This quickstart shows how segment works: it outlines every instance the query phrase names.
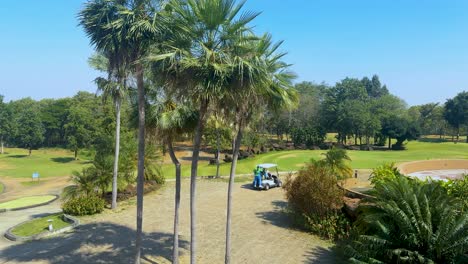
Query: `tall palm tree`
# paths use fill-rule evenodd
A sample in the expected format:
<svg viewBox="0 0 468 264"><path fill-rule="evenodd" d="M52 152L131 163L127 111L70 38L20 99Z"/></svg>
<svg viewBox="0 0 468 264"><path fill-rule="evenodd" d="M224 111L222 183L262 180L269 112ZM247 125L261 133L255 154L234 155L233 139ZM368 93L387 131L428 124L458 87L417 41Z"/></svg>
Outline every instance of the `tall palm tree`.
<svg viewBox="0 0 468 264"><path fill-rule="evenodd" d="M229 93L226 97L225 104L236 109L235 122L237 129L235 138L233 141L233 160L231 164L230 177L228 189L226 230L226 240L225 263L230 263L231 259L230 255L231 249L231 227L232 193L237 162L244 129L251 120L256 110L252 105L260 105L266 102L271 109L277 110L287 107L292 107L298 98L292 88L292 79L296 76L287 71L288 65L280 61L284 54L276 52L281 43L272 44L271 35L265 35L260 38L250 36L241 41L232 54L233 62L233 72L230 79L232 84Z"/></svg>
<svg viewBox="0 0 468 264"><path fill-rule="evenodd" d="M191 251L190 260L192 264L196 262L196 182L199 156L202 135L208 111L210 105L223 98L225 91L223 90L227 85L230 72L230 63L228 54L232 48L233 43L248 30L247 24L259 14L250 12L241 13L244 2L237 4L235 0L182 0L178 1L171 1L170 6L173 11L172 18L178 32L175 36L186 35L187 44L180 47L173 45L168 45L166 54L155 59L166 60L168 75L173 77L174 94L188 99L198 110L199 117L194 136L191 170L190 198L191 244Z"/></svg>
<svg viewBox="0 0 468 264"><path fill-rule="evenodd" d="M95 81L99 90L103 95L103 100L106 101L109 97L113 100L115 108L116 116L115 141L115 146L113 170L112 191L112 197L111 208L114 209L117 207L117 191L118 169L120 145L121 104L127 93L127 87L126 83L127 79L127 70L121 69L126 67L112 62L120 60L116 58L121 55L113 52L116 49L110 49L112 50L107 52L107 56L99 53L89 59L89 63L92 67L98 70L104 70L108 72L108 78L106 79L99 76Z"/></svg>
<svg viewBox="0 0 468 264"><path fill-rule="evenodd" d="M151 44L158 40L156 37L160 35L159 20L159 13L161 6L155 5L160 1L148 0L91 0L86 3L84 8L79 15L80 23L84 28L86 33L90 39L91 44L94 45L97 51L105 52L112 50L119 55L117 65L129 65L137 86L138 96L138 111L139 115L138 136L138 162L137 185L137 225L136 246L135 263L140 263L142 236L143 206L144 166L145 142L145 96L143 59L146 55Z"/></svg>
<svg viewBox="0 0 468 264"><path fill-rule="evenodd" d="M173 101L166 98L164 101L157 101L149 107L149 111L148 112L149 118L147 118L149 125L156 128L157 132L163 139L164 145L165 143L168 148L169 155L175 167L175 179L176 177L175 191L174 229L173 236L173 256L172 263L178 263L179 251L179 215L181 186L181 164L175 154L173 143L177 136L182 134L192 132L197 122L197 113L186 104L177 104Z"/></svg>

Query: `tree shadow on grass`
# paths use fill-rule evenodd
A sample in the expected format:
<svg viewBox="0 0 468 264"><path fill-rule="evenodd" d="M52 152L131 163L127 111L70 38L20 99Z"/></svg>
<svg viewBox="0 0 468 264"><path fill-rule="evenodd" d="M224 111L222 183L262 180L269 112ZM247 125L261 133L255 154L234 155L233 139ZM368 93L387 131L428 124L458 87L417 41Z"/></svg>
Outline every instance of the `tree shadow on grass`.
<svg viewBox="0 0 468 264"><path fill-rule="evenodd" d="M30 155L22 154L17 154L13 155L8 155L8 157L15 158L24 158L29 156Z"/></svg>
<svg viewBox="0 0 468 264"><path fill-rule="evenodd" d="M76 160L72 157L55 157L50 159L54 162L61 163L68 163Z"/></svg>
<svg viewBox="0 0 468 264"><path fill-rule="evenodd" d="M58 263L72 264L81 263L133 263L135 250L135 230L122 225L106 222L81 225L70 233L36 241L32 241L19 244L15 244L0 251L0 262L5 261L30 262L46 261L53 264ZM142 255L142 259L152 263L171 260L172 256L172 234L159 232L145 233L143 237ZM189 245L188 241L184 240L179 240L180 249L187 249Z"/></svg>

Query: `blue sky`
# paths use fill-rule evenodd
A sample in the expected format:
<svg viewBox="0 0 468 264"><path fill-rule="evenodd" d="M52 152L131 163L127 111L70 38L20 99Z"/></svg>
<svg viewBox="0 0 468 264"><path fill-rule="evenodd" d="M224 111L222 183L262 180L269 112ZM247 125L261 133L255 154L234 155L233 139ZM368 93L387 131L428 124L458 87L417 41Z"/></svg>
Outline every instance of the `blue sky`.
<svg viewBox="0 0 468 264"><path fill-rule="evenodd" d="M346 77L362 77L377 74L393 93L402 98L411 105L433 102L442 102L464 90L468 90L468 15L468 1L364 0L347 1L321 0L248 0L245 9L263 12L255 22L257 32L271 32L276 40L284 40L283 50L288 52L287 61L293 64L292 68L299 76L298 82L305 80L332 84ZM9 100L30 96L35 99L64 97L73 95L79 90L96 91L92 80L98 75L87 66L87 59L93 51L81 28L77 26L76 15L83 4L84 0L24 0L20 1L6 1L0 5L0 92Z"/></svg>

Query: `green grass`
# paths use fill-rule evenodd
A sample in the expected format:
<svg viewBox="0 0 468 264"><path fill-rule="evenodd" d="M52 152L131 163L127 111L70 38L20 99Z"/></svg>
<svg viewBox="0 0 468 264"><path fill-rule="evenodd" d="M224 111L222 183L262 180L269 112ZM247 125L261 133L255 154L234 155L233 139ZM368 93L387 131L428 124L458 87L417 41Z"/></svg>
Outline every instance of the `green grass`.
<svg viewBox="0 0 468 264"><path fill-rule="evenodd" d="M438 143L412 141L407 144L407 150L401 151L347 151L352 160L351 165L354 169L364 169L373 168L384 163L396 162L396 163L416 160L439 159L468 159L468 144L464 143L454 144L450 142ZM258 155L254 158L239 161L237 167L237 174L244 174L251 173L256 164L265 163L278 163L280 171L294 171L300 169L304 163L309 161L311 158L320 159L326 151L322 150L293 150L291 151L279 151ZM203 176L214 175L216 171L216 166L207 164L209 162L200 162L199 165L198 175ZM174 178L174 165L167 164L163 166L163 172L166 178ZM221 175L229 175L230 163L220 165ZM190 165L182 165L182 175L185 177L190 175Z"/></svg>
<svg viewBox="0 0 468 264"><path fill-rule="evenodd" d="M4 186L1 182L0 184L0 194L2 194L4 190Z"/></svg>
<svg viewBox="0 0 468 264"><path fill-rule="evenodd" d="M44 178L56 176L69 176L73 170L79 170L90 161L86 160L74 160L73 153L67 150L61 149L45 149L33 150L31 156L28 156L28 151L24 149L10 148L6 149L7 154L0 155L0 177L31 178L33 173L37 171L40 175L40 178Z"/></svg>
<svg viewBox="0 0 468 264"><path fill-rule="evenodd" d="M11 209L34 205L44 203L52 200L56 197L52 195L46 195L42 196L36 196L24 197L2 203L0 203L0 209Z"/></svg>
<svg viewBox="0 0 468 264"><path fill-rule="evenodd" d="M42 218L38 218L24 223L16 227L11 231L14 235L21 236L30 236L38 234L45 232L48 232L48 228L49 224L47 220L52 219L52 223L54 230L57 230L71 225L69 223L62 220L62 213L57 213L59 214L50 215Z"/></svg>

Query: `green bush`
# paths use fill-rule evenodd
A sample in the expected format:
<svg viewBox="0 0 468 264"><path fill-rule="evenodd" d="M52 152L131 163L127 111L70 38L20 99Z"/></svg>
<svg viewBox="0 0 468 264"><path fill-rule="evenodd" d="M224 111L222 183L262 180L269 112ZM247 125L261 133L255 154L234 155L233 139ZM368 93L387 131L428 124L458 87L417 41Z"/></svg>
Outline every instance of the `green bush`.
<svg viewBox="0 0 468 264"><path fill-rule="evenodd" d="M105 205L105 201L101 198L96 196L83 196L70 199L63 204L62 207L64 213L77 216L87 215L91 215L99 213L103 211Z"/></svg>
<svg viewBox="0 0 468 264"><path fill-rule="evenodd" d="M457 180L439 181L442 186L446 189L448 194L453 197L456 198L462 202L463 210L465 212L467 212L468 208L468 174L464 174L462 179Z"/></svg>
<svg viewBox="0 0 468 264"><path fill-rule="evenodd" d="M374 168L370 176L370 180L373 186L374 185L379 184L384 182L390 179L394 179L399 176L401 176L401 174L398 169L393 162L389 164L385 164L376 168Z"/></svg>
<svg viewBox="0 0 468 264"><path fill-rule="evenodd" d="M299 171L296 177L289 176L286 180L284 186L289 204L295 215L300 217L296 221L305 228L313 233L328 239L337 239L347 237L350 224L341 211L343 204L343 192L337 185L338 181L331 168L322 162L311 162L303 169Z"/></svg>

